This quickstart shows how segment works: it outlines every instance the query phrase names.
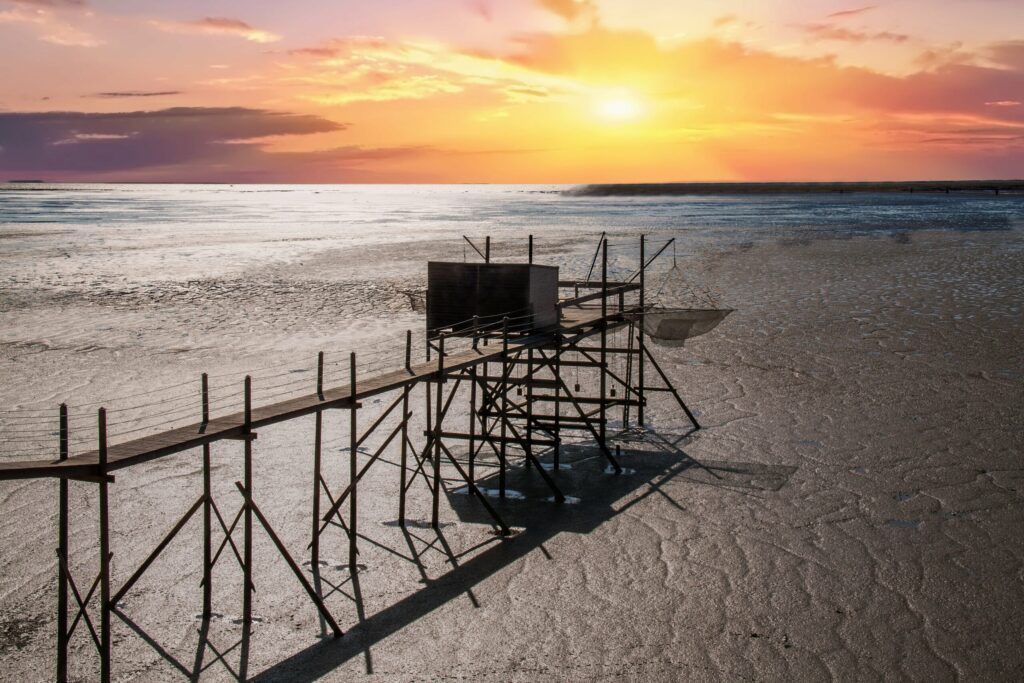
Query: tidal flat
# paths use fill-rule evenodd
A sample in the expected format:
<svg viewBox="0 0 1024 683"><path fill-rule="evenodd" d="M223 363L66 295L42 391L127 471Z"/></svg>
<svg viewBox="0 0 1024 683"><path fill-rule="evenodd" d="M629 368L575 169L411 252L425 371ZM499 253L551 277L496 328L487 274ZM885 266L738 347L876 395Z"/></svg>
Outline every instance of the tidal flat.
<svg viewBox="0 0 1024 683"><path fill-rule="evenodd" d="M572 504L556 505L532 472L513 469L509 485L519 494L498 505L517 532L501 541L448 470L439 533L429 527L429 490L413 486L407 531L397 526L396 466L374 466L360 491L362 543L354 582L341 532L323 537L321 575L338 589L327 601L347 635L334 641L266 535L256 528L255 616L251 639L240 647L240 572L229 556L214 573L214 616L199 658L201 536L194 520L121 603L121 610L164 651L162 655L122 621L114 621L114 674L116 680L177 681L200 660L209 680L231 680L240 673L258 680L513 680L1016 680L1024 669L1024 463L1024 357L1021 353L1024 234L1014 220L995 229L807 230L783 228L745 240L741 225L686 234L670 224L669 209L624 201L613 213L598 200L571 199L586 219L512 211L475 223L470 209L436 211L434 229L417 232L387 223L376 235L314 223L283 230L245 227L245 216L188 232L126 219L107 228L57 221L4 223L0 253L0 397L5 411L47 411L66 400L76 416L132 395L217 374L216 396L237 401L242 374L254 372L257 404L275 392L259 373L309 378L319 350L333 363L353 351L391 348L407 328L421 331L426 260L463 258L463 235L494 234L496 259L523 259L527 231L537 234L537 261L585 275L605 214L612 245L679 238L677 264L737 311L715 330L678 348L651 347L705 428L686 439L687 419L667 397L651 399L648 434L621 440L624 475L609 474L584 441L569 446L557 476ZM55 669L56 482L0 482L0 661L4 680L51 680ZM201 492L199 455L191 451L121 471L111 489L113 572L123 582ZM313 417L262 430L255 445L255 497L283 540L308 571ZM95 485L72 483L72 568L89 585L97 557ZM241 444L224 442L213 449L216 496L230 515L237 507ZM347 471L347 415L326 416L325 472L340 491ZM94 680L98 665L81 625L72 646L72 677ZM75 424L73 448L93 447L91 418ZM613 271L628 273L634 253L623 246ZM388 404L383 398L360 411L364 424ZM329 366L328 383L344 379L341 365ZM3 458L27 457L7 440ZM360 221L390 215L367 206ZM140 415L126 411L124 430Z"/></svg>

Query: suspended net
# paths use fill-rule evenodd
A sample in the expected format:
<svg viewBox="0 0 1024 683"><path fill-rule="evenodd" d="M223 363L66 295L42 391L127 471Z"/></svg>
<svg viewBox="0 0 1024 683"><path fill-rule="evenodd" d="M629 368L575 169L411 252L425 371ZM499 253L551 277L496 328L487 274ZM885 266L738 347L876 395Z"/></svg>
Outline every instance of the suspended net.
<svg viewBox="0 0 1024 683"><path fill-rule="evenodd" d="M664 346L681 347L686 340L706 333L712 330L733 311L733 309L717 308L665 308L656 306L641 314L641 324L645 332L654 342Z"/></svg>
<svg viewBox="0 0 1024 683"><path fill-rule="evenodd" d="M672 265L654 296L655 303L637 316L644 331L655 343L665 346L674 347L682 347L686 340L709 332L719 325L734 309L720 306L708 286L695 286L685 278L677 263L674 241ZM663 303L661 298L667 284L673 279L681 285L682 290L677 297L691 299L686 305Z"/></svg>

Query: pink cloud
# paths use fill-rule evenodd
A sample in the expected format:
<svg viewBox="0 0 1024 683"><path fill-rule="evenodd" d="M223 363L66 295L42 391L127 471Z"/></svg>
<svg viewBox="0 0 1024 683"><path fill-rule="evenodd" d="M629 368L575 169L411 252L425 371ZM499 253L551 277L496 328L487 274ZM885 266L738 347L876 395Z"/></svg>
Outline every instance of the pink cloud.
<svg viewBox="0 0 1024 683"><path fill-rule="evenodd" d="M21 5L45 8L78 8L87 6L85 0L8 0L16 5Z"/></svg>
<svg viewBox="0 0 1024 683"><path fill-rule="evenodd" d="M103 44L101 40L68 19L63 12L54 11L61 8L78 8L85 5L71 0L60 2L54 0L22 0L9 9L0 10L0 23L20 24L35 28L39 40L56 45L72 47L96 47Z"/></svg>
<svg viewBox="0 0 1024 683"><path fill-rule="evenodd" d="M484 20L490 22L493 18L493 10L489 1L490 0L468 0L468 6L472 12Z"/></svg>
<svg viewBox="0 0 1024 683"><path fill-rule="evenodd" d="M240 19L227 17L205 17L194 21L184 22L177 22L155 19L150 21L151 25L162 31L177 33L191 33L239 37L252 42L263 43L275 42L281 39L279 35L254 27Z"/></svg>
<svg viewBox="0 0 1024 683"><path fill-rule="evenodd" d="M866 6L850 9L838 11L828 14L826 18L833 19L839 19L861 15L876 8L875 4L870 6Z"/></svg>
<svg viewBox="0 0 1024 683"><path fill-rule="evenodd" d="M811 23L802 26L803 30L814 38L822 40L856 43L862 43L872 41L885 41L897 43L903 43L910 39L910 35L886 31L873 32L851 29L826 23Z"/></svg>

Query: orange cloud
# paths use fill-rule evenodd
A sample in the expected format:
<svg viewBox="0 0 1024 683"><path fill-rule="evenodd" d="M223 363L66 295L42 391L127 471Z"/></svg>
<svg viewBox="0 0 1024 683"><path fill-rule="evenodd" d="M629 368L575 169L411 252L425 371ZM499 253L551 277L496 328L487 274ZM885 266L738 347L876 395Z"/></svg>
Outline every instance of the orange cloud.
<svg viewBox="0 0 1024 683"><path fill-rule="evenodd" d="M538 4L545 9L554 13L569 21L575 20L579 18L589 18L593 20L597 19L597 9L594 0L537 0Z"/></svg>

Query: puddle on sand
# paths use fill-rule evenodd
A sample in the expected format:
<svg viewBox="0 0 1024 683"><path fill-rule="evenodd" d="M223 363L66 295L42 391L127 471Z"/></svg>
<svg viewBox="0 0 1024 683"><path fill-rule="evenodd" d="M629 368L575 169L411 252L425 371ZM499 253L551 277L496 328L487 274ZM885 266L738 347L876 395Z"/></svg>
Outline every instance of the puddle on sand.
<svg viewBox="0 0 1024 683"><path fill-rule="evenodd" d="M565 500L561 504L566 504L573 505L578 504L581 500L580 498L572 496L565 496ZM553 503L558 502L554 496L550 496L545 499L545 501Z"/></svg>
<svg viewBox="0 0 1024 683"><path fill-rule="evenodd" d="M507 500L525 500L526 498L522 493L513 489L507 489L504 498ZM485 496L493 498L501 498L500 490L488 488L478 487L478 490ZM468 487L463 486L453 491L452 494L467 495L469 491Z"/></svg>

